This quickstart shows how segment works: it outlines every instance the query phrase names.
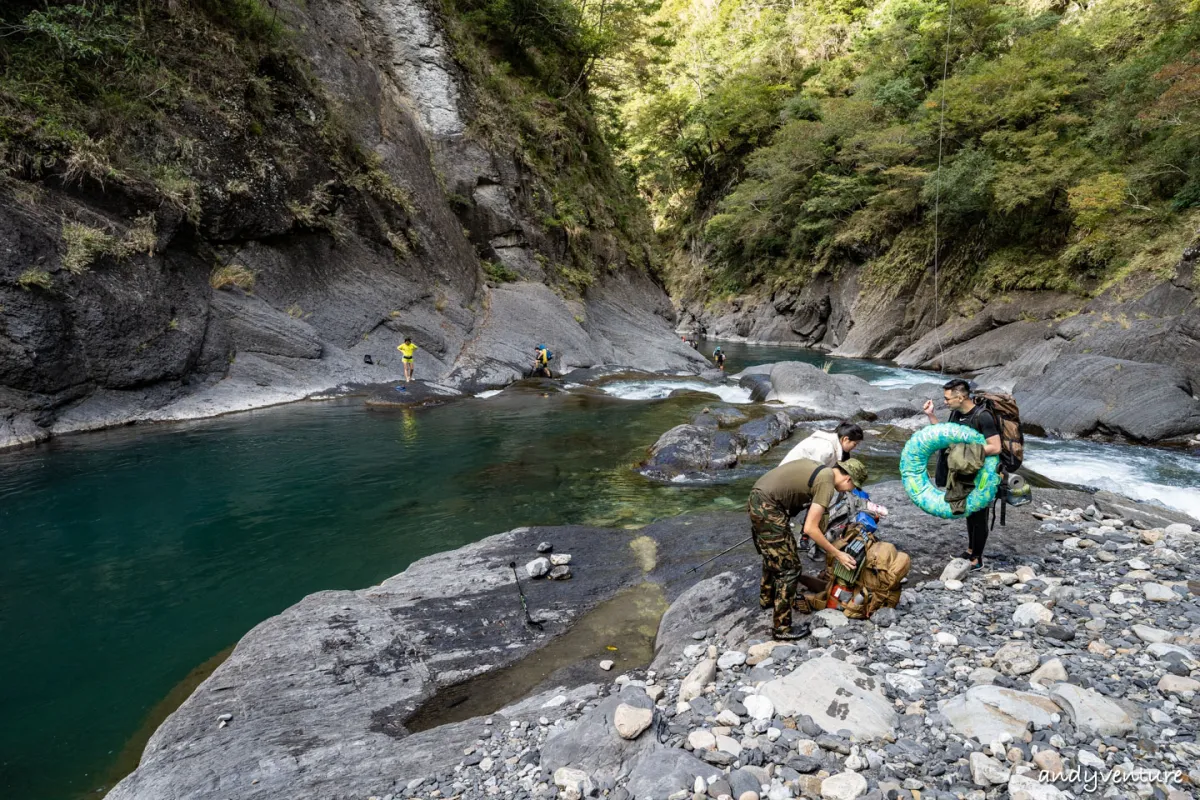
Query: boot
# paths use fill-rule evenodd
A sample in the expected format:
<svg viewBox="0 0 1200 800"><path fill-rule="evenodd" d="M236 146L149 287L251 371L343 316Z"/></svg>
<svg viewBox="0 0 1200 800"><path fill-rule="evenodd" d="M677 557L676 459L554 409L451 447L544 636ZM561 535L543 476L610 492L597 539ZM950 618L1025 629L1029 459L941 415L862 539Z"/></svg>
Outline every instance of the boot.
<svg viewBox="0 0 1200 800"><path fill-rule="evenodd" d="M776 641L794 641L802 639L809 635L812 627L806 622L794 625L788 629L775 629L772 633L772 639Z"/></svg>

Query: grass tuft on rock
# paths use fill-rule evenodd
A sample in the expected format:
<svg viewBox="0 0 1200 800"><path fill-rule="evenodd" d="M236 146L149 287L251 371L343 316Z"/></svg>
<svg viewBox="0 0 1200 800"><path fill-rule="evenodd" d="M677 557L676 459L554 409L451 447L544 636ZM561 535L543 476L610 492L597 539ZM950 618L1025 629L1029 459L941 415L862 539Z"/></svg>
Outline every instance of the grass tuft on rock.
<svg viewBox="0 0 1200 800"><path fill-rule="evenodd" d="M231 264L216 267L210 277L210 286L216 290L228 290L235 287L247 292L251 292L255 286L256 276L252 270L240 264Z"/></svg>

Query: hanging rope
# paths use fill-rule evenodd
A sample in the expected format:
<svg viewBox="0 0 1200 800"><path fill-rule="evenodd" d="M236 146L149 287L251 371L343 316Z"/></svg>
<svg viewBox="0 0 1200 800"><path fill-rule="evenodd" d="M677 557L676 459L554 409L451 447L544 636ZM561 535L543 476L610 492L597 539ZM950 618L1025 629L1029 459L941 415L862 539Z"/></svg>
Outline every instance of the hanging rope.
<svg viewBox="0 0 1200 800"><path fill-rule="evenodd" d="M945 370L945 353L940 328L940 285L939 276L940 238L939 234L940 214L940 199L941 177L944 147L946 83L947 79L954 8L954 0L949 0L949 8L944 49L943 77L941 87L937 169L935 179L934 248L934 264L935 306L934 329L940 353L938 369Z"/></svg>

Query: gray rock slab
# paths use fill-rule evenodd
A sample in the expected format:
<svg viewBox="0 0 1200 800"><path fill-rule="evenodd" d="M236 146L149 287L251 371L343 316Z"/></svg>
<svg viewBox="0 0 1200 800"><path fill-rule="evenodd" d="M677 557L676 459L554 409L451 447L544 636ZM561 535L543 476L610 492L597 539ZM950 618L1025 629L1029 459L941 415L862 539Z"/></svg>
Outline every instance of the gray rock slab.
<svg viewBox="0 0 1200 800"><path fill-rule="evenodd" d="M759 692L772 701L778 714L782 716L808 716L828 734L848 729L856 738L868 740L889 740L895 737L896 714L891 703L882 693L879 678L872 673L831 657L820 657L806 662L785 677L769 682Z"/></svg>
<svg viewBox="0 0 1200 800"><path fill-rule="evenodd" d="M626 788L632 798L666 798L679 791L692 790L697 777L707 778L722 775L721 768L705 763L684 750L659 746L642 754L633 765Z"/></svg>
<svg viewBox="0 0 1200 800"><path fill-rule="evenodd" d="M250 630L231 655L152 735L137 769L111 790L111 800L186 797L190 800L223 800L227 798L327 798L336 793L357 797L394 793L398 782L426 776L432 766L446 767L446 754L462 753L457 727L448 726L412 736L405 724L414 711L438 690L511 663L541 647L600 602L648 577L632 548L614 545L613 537L648 537L655 542L660 566L648 576L663 583L669 597L680 592L686 566L702 560L695 548L707 547L707 535L734 543L742 534L744 514L717 515L695 518L672 518L632 533L580 527L519 529L416 562L403 573L367 590L317 593ZM572 555L577 577L568 582L522 580L532 614L546 624L543 632L525 625L508 564L546 539ZM234 716L226 727L217 728L216 720L227 712ZM704 519L706 537L696 537L698 519Z"/></svg>
<svg viewBox="0 0 1200 800"><path fill-rule="evenodd" d="M1094 690L1067 683L1060 683L1051 688L1050 697L1068 713L1079 731L1088 736L1122 736L1136 728L1135 718L1120 705Z"/></svg>
<svg viewBox="0 0 1200 800"><path fill-rule="evenodd" d="M1062 711L1056 704L1044 696L991 685L979 685L971 688L962 694L939 703L939 710L960 734L989 744L1004 733L1019 739L1031 723L1038 728L1051 726L1051 715Z"/></svg>
<svg viewBox="0 0 1200 800"><path fill-rule="evenodd" d="M1194 398L1188 375L1179 368L1162 364L1150 364L1096 355L1059 356L1041 375L1018 382L1013 393L1020 406L1023 422L1050 432L1075 435L1087 435L1101 431L1119 434L1136 441L1153 441L1200 431L1200 402Z"/></svg>
<svg viewBox="0 0 1200 800"><path fill-rule="evenodd" d="M621 693L606 699L588 711L571 727L550 737L542 747L540 765L545 770L551 772L563 767L583 769L594 779L616 780L627 777L635 759L646 749L659 746L654 737L648 736L626 739L619 735L615 727L617 710L622 704L643 709L653 709L653 703L640 687L627 687Z"/></svg>

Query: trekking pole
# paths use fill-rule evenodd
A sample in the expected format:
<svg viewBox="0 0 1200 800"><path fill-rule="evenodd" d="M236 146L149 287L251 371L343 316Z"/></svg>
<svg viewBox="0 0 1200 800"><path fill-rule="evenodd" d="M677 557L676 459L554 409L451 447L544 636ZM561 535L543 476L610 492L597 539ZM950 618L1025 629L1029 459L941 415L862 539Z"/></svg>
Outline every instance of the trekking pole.
<svg viewBox="0 0 1200 800"><path fill-rule="evenodd" d="M697 565L684 574L689 574L698 570L720 557L725 555L744 544L752 540L753 535L742 540L718 554Z"/></svg>
<svg viewBox="0 0 1200 800"><path fill-rule="evenodd" d="M526 598L521 587L518 575L516 569L516 562L510 562L510 568L513 574L521 605L524 611L526 623L539 629L543 629L543 623L533 619L528 608Z"/></svg>

